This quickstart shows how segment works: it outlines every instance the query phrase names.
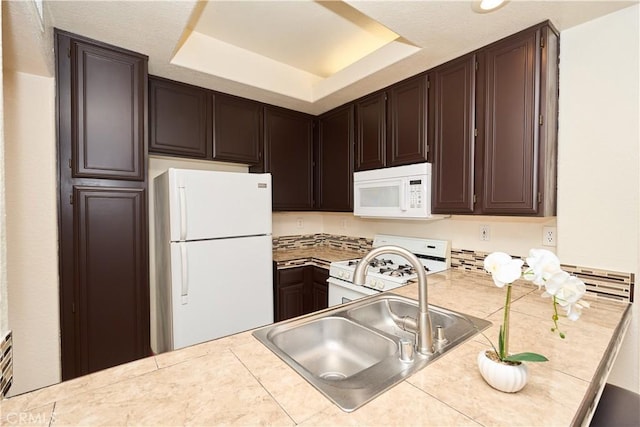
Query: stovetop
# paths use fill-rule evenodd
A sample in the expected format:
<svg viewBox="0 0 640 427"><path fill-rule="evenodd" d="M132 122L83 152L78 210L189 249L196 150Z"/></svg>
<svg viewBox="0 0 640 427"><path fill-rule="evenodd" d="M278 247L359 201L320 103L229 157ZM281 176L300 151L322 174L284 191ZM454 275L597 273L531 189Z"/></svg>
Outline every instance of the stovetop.
<svg viewBox="0 0 640 427"><path fill-rule="evenodd" d="M438 240L382 235L375 235L373 247L392 245L403 247L416 255L423 265L427 274L443 271L449 268L450 258L449 242ZM365 286L375 289L382 290L392 289L403 285L417 277L414 269L403 257L392 254L385 254L371 261L367 270ZM349 260L330 263L330 276L339 279L352 283L353 273L360 259Z"/></svg>

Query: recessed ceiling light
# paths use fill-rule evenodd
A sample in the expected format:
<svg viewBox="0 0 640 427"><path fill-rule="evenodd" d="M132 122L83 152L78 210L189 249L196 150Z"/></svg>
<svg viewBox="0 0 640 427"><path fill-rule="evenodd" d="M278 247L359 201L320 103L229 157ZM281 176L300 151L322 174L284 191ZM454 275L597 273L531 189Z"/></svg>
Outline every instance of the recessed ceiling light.
<svg viewBox="0 0 640 427"><path fill-rule="evenodd" d="M475 0L472 4L472 8L475 12L480 13L486 13L494 11L501 7L505 5L509 1L501 0Z"/></svg>

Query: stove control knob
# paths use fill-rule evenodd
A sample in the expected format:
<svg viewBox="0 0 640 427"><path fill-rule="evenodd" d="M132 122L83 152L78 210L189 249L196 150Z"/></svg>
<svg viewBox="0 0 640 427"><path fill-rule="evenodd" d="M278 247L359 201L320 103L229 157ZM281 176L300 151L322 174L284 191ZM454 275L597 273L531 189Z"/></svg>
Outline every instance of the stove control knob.
<svg viewBox="0 0 640 427"><path fill-rule="evenodd" d="M344 272L340 271L338 273L338 277L341 278L345 277L344 276Z"/></svg>
<svg viewBox="0 0 640 427"><path fill-rule="evenodd" d="M385 286L383 282L379 282L379 284L378 289L382 290L386 287Z"/></svg>

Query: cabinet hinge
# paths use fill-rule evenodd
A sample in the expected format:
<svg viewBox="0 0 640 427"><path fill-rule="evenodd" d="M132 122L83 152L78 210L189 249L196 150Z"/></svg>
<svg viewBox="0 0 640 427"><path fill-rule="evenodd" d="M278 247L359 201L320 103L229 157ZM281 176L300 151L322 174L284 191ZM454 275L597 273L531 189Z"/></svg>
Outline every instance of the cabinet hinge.
<svg viewBox="0 0 640 427"><path fill-rule="evenodd" d="M69 197L69 203L72 204L73 204L73 194L70 194Z"/></svg>
<svg viewBox="0 0 640 427"><path fill-rule="evenodd" d="M430 82L431 81L427 80L427 89L431 88L430 87Z"/></svg>
<svg viewBox="0 0 640 427"><path fill-rule="evenodd" d="M544 37L541 37L540 42L540 47L543 48L545 47L545 41Z"/></svg>
<svg viewBox="0 0 640 427"><path fill-rule="evenodd" d="M72 166L72 160L70 157L68 160L68 166L71 170Z"/></svg>
<svg viewBox="0 0 640 427"><path fill-rule="evenodd" d="M475 65L475 71L478 71L479 67L479 64L476 60Z"/></svg>
<svg viewBox="0 0 640 427"><path fill-rule="evenodd" d="M67 50L67 54L68 58L71 58L71 48L68 48Z"/></svg>
<svg viewBox="0 0 640 427"><path fill-rule="evenodd" d="M71 308L72 313L75 313L76 309L75 311L75 303L72 303Z"/></svg>
<svg viewBox="0 0 640 427"><path fill-rule="evenodd" d="M476 127L474 130L474 136L477 137L478 135L478 131Z"/></svg>
<svg viewBox="0 0 640 427"><path fill-rule="evenodd" d="M542 200L542 197L540 192L539 191L537 196L538 204L540 204Z"/></svg>
<svg viewBox="0 0 640 427"><path fill-rule="evenodd" d="M539 125L543 126L542 125L544 124L544 120L543 115L539 115Z"/></svg>
<svg viewBox="0 0 640 427"><path fill-rule="evenodd" d="M476 204L477 202L477 197L475 193L473 196L473 204Z"/></svg>

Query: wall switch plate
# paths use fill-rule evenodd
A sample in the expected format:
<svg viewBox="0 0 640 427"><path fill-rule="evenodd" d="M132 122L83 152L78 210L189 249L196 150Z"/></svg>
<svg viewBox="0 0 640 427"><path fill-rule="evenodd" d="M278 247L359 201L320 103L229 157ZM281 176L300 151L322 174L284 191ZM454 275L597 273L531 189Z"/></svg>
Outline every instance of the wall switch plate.
<svg viewBox="0 0 640 427"><path fill-rule="evenodd" d="M489 241L490 239L490 229L489 225L481 225L480 228L480 240L483 241Z"/></svg>
<svg viewBox="0 0 640 427"><path fill-rule="evenodd" d="M556 227L543 227L542 245L547 246L551 246L555 247L556 245Z"/></svg>

